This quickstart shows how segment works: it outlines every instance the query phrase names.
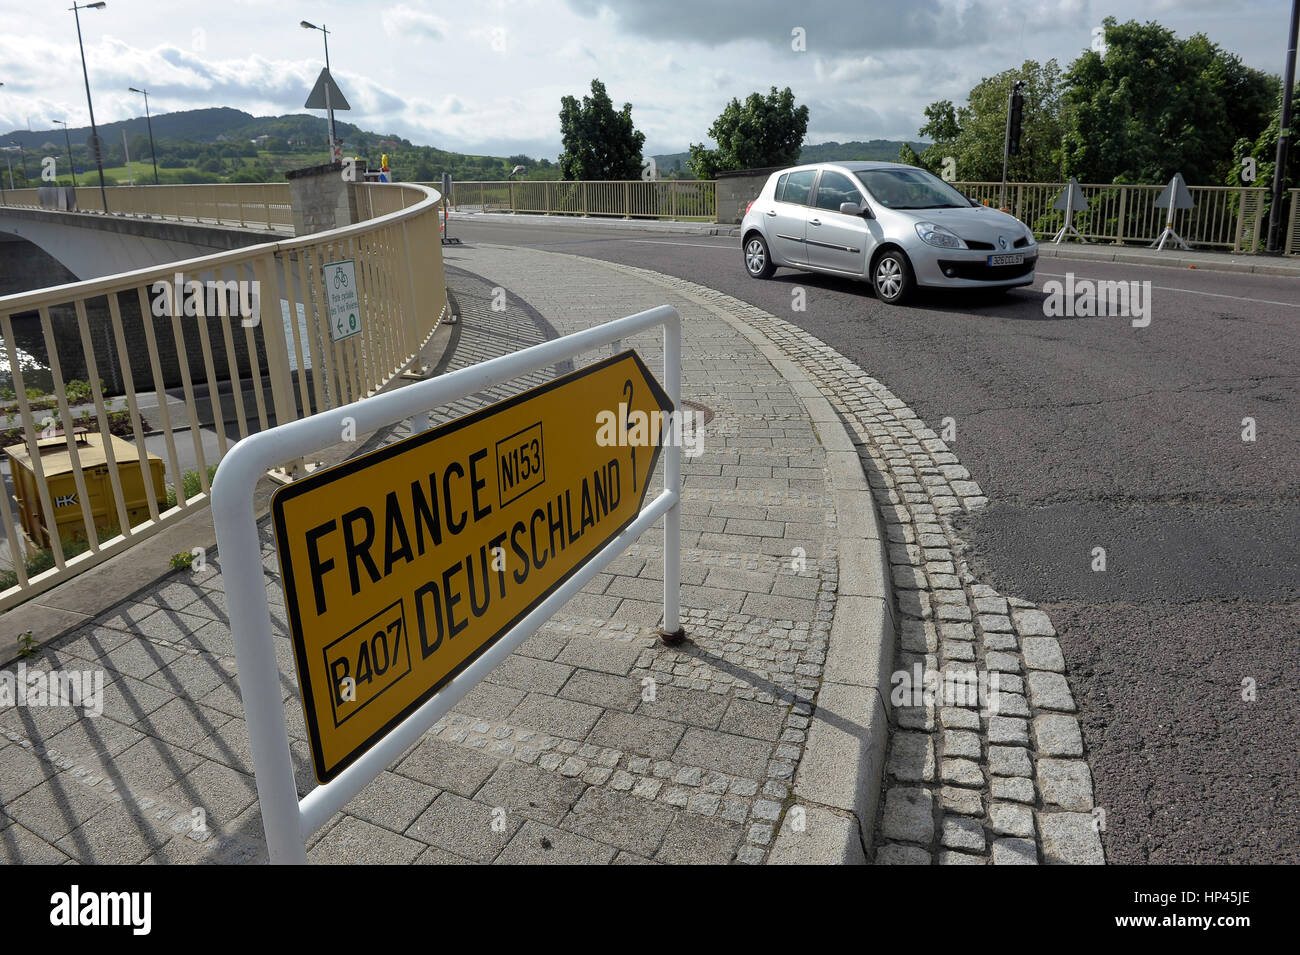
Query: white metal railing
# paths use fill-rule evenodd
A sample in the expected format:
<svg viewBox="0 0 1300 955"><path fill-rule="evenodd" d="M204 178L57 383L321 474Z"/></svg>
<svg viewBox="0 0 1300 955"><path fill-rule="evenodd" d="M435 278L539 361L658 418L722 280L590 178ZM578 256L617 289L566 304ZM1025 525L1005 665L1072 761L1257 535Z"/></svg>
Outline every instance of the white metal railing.
<svg viewBox="0 0 1300 955"><path fill-rule="evenodd" d="M306 863L305 841L419 738L493 668L664 514L664 632L675 633L679 628L681 446L666 441L664 488L616 538L434 696L329 782L318 786L299 801L285 722L279 669L272 634L252 489L266 469L287 456L299 457L336 443L342 419L351 417L359 430L373 430L409 417L415 430L428 426L427 412L495 385L661 325L664 329L664 388L675 409L681 408L681 331L679 314L670 306L661 306L335 410L330 414L293 422L241 441L222 462L213 491L213 509L236 652L238 673L270 862Z"/></svg>
<svg viewBox="0 0 1300 955"><path fill-rule="evenodd" d="M110 213L207 224L292 230L293 224L289 183L219 184L190 184L147 186L118 186L106 188ZM5 190L3 205L43 209L40 188ZM103 212L103 201L98 187L77 187L75 191L77 211Z"/></svg>
<svg viewBox="0 0 1300 955"><path fill-rule="evenodd" d="M407 367L435 328L447 304L438 223L441 196L433 189L411 185L356 184L358 209L375 216L351 226L58 287L0 297L0 334L8 375L0 405L0 429L15 496L0 488L0 612L125 549L208 502L209 471L237 441L261 430L359 400L382 389ZM353 260L361 315L357 334L337 340L330 330L325 264ZM198 198L183 199L182 187L136 187L179 199L166 215L207 217ZM177 274L183 294L194 281L203 294L175 296ZM84 376L84 387L71 392L72 379ZM255 296L254 314L242 309ZM285 456L289 477L297 464Z"/></svg>
<svg viewBox="0 0 1300 955"><path fill-rule="evenodd" d="M452 208L458 211L501 212L716 221L716 180L601 181L531 181L470 181L453 183L450 200Z"/></svg>
<svg viewBox="0 0 1300 955"><path fill-rule="evenodd" d="M1284 250L1287 254L1300 254L1300 189L1290 189L1288 193L1289 207L1288 205L1287 225Z"/></svg>
<svg viewBox="0 0 1300 955"><path fill-rule="evenodd" d="M1267 190L1261 187L1188 186L1195 208L1174 210L1174 228L1189 244L1241 252L1254 252L1264 249L1268 221L1264 209ZM1148 243L1157 239L1164 228L1167 210L1154 206L1165 185L1080 184L1088 207L1074 210L1073 225L1085 239L1115 243ZM1007 183L1007 208L1041 237L1053 236L1063 225L1064 213L1051 207L1066 185L1062 183ZM977 200L996 206L1000 198L1000 182L953 182L954 186Z"/></svg>

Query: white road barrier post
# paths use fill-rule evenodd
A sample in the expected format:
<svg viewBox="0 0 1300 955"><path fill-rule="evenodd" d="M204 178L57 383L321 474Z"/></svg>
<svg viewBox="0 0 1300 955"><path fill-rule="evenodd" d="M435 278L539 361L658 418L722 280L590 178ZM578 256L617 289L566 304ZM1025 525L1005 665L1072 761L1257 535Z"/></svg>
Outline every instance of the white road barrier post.
<svg viewBox="0 0 1300 955"><path fill-rule="evenodd" d="M666 451L664 476L666 491L676 495L676 501L666 514L664 539L664 621L660 636L664 643L678 644L686 637L680 622L680 506L682 441L670 440ZM681 401L681 340L680 321L664 324L664 386L672 402L677 421L669 434L684 436L685 417Z"/></svg>
<svg viewBox="0 0 1300 955"><path fill-rule="evenodd" d="M350 417L357 432L368 432L411 417L417 432L430 411L493 386L662 325L665 338L664 389L652 383L663 411L680 415L681 361L680 315L671 306L661 306L491 360L251 435L235 445L222 460L212 487L212 506L264 830L271 863L306 863L306 840L389 765L393 763L468 692L643 533L665 515L665 626L681 634L679 614L681 447L674 437L666 450L664 491L627 518L623 530L572 564L572 569L540 592L525 615L506 630L489 634L474 655L449 677L430 685L407 716L403 711L332 770L328 778L299 801L286 726L274 639L270 620L261 541L253 504L256 485L277 464L338 444L339 421ZM334 480L329 468L301 480L305 482ZM648 483L654 459L643 479ZM287 494L297 482L280 490ZM573 374L588 374L595 366Z"/></svg>

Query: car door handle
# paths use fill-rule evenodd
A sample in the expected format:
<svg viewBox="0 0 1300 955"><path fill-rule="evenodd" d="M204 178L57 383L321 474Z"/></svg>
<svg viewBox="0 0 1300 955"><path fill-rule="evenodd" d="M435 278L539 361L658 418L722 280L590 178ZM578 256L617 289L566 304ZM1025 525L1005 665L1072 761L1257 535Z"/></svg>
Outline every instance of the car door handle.
<svg viewBox="0 0 1300 955"><path fill-rule="evenodd" d="M777 216L777 212L773 210L769 210L765 213L770 217L775 217Z"/></svg>
<svg viewBox="0 0 1300 955"><path fill-rule="evenodd" d="M821 224L821 220L816 218L808 220L810 225L817 226Z"/></svg>

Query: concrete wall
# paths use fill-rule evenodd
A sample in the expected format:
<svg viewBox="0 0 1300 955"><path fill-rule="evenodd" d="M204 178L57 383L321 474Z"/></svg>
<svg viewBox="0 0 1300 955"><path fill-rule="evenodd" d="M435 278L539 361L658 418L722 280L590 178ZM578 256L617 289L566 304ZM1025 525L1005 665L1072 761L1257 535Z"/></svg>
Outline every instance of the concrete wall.
<svg viewBox="0 0 1300 955"><path fill-rule="evenodd" d="M742 220L747 204L757 197L771 173L786 167L768 167L766 168L717 173L717 222L728 224L739 224Z"/></svg>
<svg viewBox="0 0 1300 955"><path fill-rule="evenodd" d="M295 234L299 236L316 233L353 224L358 221L355 190L343 177L343 164L335 163L289 171L285 174L289 182Z"/></svg>
<svg viewBox="0 0 1300 955"><path fill-rule="evenodd" d="M264 232L92 214L0 208L0 295L51 287L254 245L278 238ZM124 381L106 296L86 300L88 327L98 373L109 393L121 393ZM135 387L139 392L155 389L143 320L137 294L118 295L125 342ZM74 306L69 305L50 308L51 326L64 380L90 378ZM151 316L164 387L172 388L183 383L182 368L171 318ZM16 344L47 365L50 359L37 312L12 315ZM181 318L188 368L193 381L207 378L196 317ZM218 318L206 321L217 375L226 378L230 367ZM251 372L246 333L235 323L233 360L243 378ZM261 328L255 328L253 342L265 373ZM263 314L279 316L279 302L263 302ZM184 272L186 279L206 280L216 275ZM236 276L232 271L221 279L253 279L251 272Z"/></svg>
<svg viewBox="0 0 1300 955"><path fill-rule="evenodd" d="M56 260L79 280L86 280L246 247L283 238L263 230L253 230L90 213L66 212L0 207L0 231L32 242Z"/></svg>
<svg viewBox="0 0 1300 955"><path fill-rule="evenodd" d="M212 352L214 369L220 380L229 379L231 362L245 381L252 372L247 335L236 317L232 326L233 350L228 356L220 318L181 317L179 322L190 378L196 382L208 379L198 323L205 323ZM125 381L107 298L102 296L86 300L87 327L98 372L108 394L123 394ZM0 274L7 278L0 286L0 295L29 289L12 287L16 269L23 269L35 279L37 289L76 280L51 257L27 241L0 241ZM146 330L138 295L131 291L117 295L126 353L136 391L155 391ZM50 308L51 328L64 381L90 379L74 305L57 305ZM176 388L183 384L182 363L171 316L156 317L147 309L158 352L163 387ZM50 365L50 356L37 311L12 315L15 344L35 357L44 366ZM253 346L258 356L261 375L266 373L262 328L253 328ZM265 318L279 317L280 307L277 301L261 302ZM222 279L237 278L231 272Z"/></svg>

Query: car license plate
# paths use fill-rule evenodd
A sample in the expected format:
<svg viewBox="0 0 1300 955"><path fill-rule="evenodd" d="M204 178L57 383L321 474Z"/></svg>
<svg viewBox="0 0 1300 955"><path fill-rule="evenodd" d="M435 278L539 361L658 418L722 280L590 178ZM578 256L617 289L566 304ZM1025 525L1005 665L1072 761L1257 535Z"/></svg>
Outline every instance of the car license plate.
<svg viewBox="0 0 1300 955"><path fill-rule="evenodd" d="M1024 263L1025 259L1023 254L994 254L988 256L987 263L990 266L998 266L1019 265Z"/></svg>

